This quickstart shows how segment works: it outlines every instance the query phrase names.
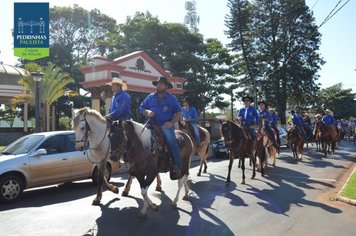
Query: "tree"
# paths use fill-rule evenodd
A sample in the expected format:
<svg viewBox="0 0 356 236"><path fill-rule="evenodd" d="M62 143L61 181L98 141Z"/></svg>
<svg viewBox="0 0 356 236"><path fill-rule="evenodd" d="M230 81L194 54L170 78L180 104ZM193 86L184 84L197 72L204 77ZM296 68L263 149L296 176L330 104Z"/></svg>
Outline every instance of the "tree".
<svg viewBox="0 0 356 236"><path fill-rule="evenodd" d="M308 7L303 0L259 0L255 1L237 0L229 0L230 14L227 18L226 24L228 28L227 34L232 40L230 46L234 51L242 52L245 65L245 69L239 82L246 87L254 88L254 82L259 93L254 91L259 99L265 99L272 106L276 107L279 113L282 123L285 124L285 112L288 106L299 106L304 104L305 107L314 103L313 96L316 95L319 88L316 82L318 78L317 72L322 64L324 63L317 51L320 44L320 34Z"/></svg>
<svg viewBox="0 0 356 236"><path fill-rule="evenodd" d="M317 97L317 111L322 113L325 109L329 109L333 111L335 118L339 119L343 118L344 119L349 119L351 116L356 117L356 100L355 102L356 94L352 93L352 89L342 89L342 84L338 83L330 87L320 90Z"/></svg>
<svg viewBox="0 0 356 236"><path fill-rule="evenodd" d="M229 105L222 101L221 94L226 92L225 86L231 72L231 65L234 59L223 46L217 39L209 39L205 42L202 35L197 33L191 33L185 25L174 23L161 23L157 18L152 16L149 12L143 13L138 12L132 17L127 17L126 23L119 25L119 33L111 36L106 45L107 48L111 48L109 56L112 59L135 51L142 50L149 54L158 64L170 72L175 76L183 77L187 79L185 86L186 94L192 97L192 100L196 102L195 106L201 110L202 106L197 106L202 96L207 97L207 103L212 102L212 106L222 108Z"/></svg>
<svg viewBox="0 0 356 236"><path fill-rule="evenodd" d="M50 111L51 105L55 102L66 93L67 87L70 84L75 82L73 78L69 77L69 75L61 70L60 68L51 63L43 69L37 65L33 63L25 64L25 68L30 72L37 71L40 69L44 71L44 76L42 80L39 85L40 87L40 98L41 108L45 123L46 130L49 130ZM36 92L35 83L31 77L23 77L18 83L23 86L28 93L21 94L16 96L12 99L13 103L16 104L27 102L34 105L35 95Z"/></svg>
<svg viewBox="0 0 356 236"><path fill-rule="evenodd" d="M17 107L9 106L5 106L5 108L4 110L0 110L0 119L5 121L6 122L7 122L10 127L10 131L12 128L15 120L19 115L19 111L15 108Z"/></svg>

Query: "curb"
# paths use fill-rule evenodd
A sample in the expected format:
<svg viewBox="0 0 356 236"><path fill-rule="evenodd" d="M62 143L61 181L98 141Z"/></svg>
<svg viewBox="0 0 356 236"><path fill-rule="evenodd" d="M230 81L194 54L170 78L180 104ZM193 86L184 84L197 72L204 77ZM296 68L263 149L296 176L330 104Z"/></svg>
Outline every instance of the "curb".
<svg viewBox="0 0 356 236"><path fill-rule="evenodd" d="M343 186L339 192L338 193L336 197L337 200L343 202L348 203L348 204L356 206L356 200L349 198L341 196L340 195L343 190L346 186L352 175L356 172L356 168L354 168L354 169Z"/></svg>

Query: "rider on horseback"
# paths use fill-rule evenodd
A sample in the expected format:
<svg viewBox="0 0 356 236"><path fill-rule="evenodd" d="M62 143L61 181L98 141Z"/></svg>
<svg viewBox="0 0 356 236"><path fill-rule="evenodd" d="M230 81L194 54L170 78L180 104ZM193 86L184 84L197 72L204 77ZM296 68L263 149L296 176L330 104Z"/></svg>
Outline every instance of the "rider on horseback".
<svg viewBox="0 0 356 236"><path fill-rule="evenodd" d="M245 129L247 129L249 133L252 140L253 141L257 140L256 139L256 134L255 125L259 125L259 119L257 111L252 105L251 107L251 103L254 102L253 98L249 96L245 96L242 98L243 104L244 102L244 107L240 109L239 114L238 112L238 117L241 121Z"/></svg>
<svg viewBox="0 0 356 236"><path fill-rule="evenodd" d="M197 149L199 149L200 145L200 135L197 123L199 116L195 108L196 107L191 106L191 100L189 97L185 97L183 103L184 103L184 107L182 109L182 115L183 121L188 122L193 128L194 129L195 141Z"/></svg>
<svg viewBox="0 0 356 236"><path fill-rule="evenodd" d="M130 119L131 113L130 105L131 103L131 98L127 92L126 93L127 87L127 85L120 79L116 77L114 77L111 82L106 84L112 86L112 90L113 94L112 99L110 105L109 112L105 117L106 119L110 121L119 120L126 120Z"/></svg>
<svg viewBox="0 0 356 236"><path fill-rule="evenodd" d="M165 138L166 143L168 147L174 165L174 169L178 178L182 177L182 165L179 148L176 138L175 133L175 128L174 124L180 120L182 115L182 111L179 103L177 97L167 92L167 89L172 89L173 85L164 77L159 77L157 81L153 81L152 83L156 88L156 93L149 94L141 104L139 110L140 113L149 118L151 118L149 121L153 124L159 125Z"/></svg>
<svg viewBox="0 0 356 236"><path fill-rule="evenodd" d="M269 108L269 111L271 116L270 120L271 128L273 128L275 131L277 135L276 134L277 138L277 142L280 147L280 145L281 141L280 143L279 131L277 127L277 114L274 108Z"/></svg>
<svg viewBox="0 0 356 236"><path fill-rule="evenodd" d="M329 128L330 125L334 125L334 126L337 131L337 123L335 119L331 114L331 110L327 109L325 110L325 114L322 118L322 121L325 123L328 128Z"/></svg>
<svg viewBox="0 0 356 236"><path fill-rule="evenodd" d="M304 141L307 141L307 137L304 130L303 125L304 121L303 120L300 116L301 115L297 114L294 110L291 110L292 117L292 121L293 125L297 126L299 129L303 137Z"/></svg>
<svg viewBox="0 0 356 236"><path fill-rule="evenodd" d="M267 109L267 104L265 101L262 101L258 102L258 104L259 108L258 113L262 123L263 121L265 126L269 134L269 138L272 140L273 144L277 151L279 148L279 146L275 139L273 132L271 128L270 123L271 118L270 114Z"/></svg>

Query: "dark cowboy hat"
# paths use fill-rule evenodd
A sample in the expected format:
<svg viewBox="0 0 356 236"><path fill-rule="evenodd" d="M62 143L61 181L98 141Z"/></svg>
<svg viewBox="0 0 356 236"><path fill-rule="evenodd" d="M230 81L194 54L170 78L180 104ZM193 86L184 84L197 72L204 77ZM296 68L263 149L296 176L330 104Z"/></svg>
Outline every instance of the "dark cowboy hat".
<svg viewBox="0 0 356 236"><path fill-rule="evenodd" d="M168 78L162 77L158 77L157 81L153 81L152 84L155 86L157 86L157 83L161 82L166 84L168 89L172 89L173 87L173 85L166 79Z"/></svg>
<svg viewBox="0 0 356 236"><path fill-rule="evenodd" d="M266 102L264 101L260 101L256 104L261 105L259 104L264 104L266 109L268 108L268 106Z"/></svg>
<svg viewBox="0 0 356 236"><path fill-rule="evenodd" d="M293 110L291 110L290 113L293 114L296 112Z"/></svg>
<svg viewBox="0 0 356 236"><path fill-rule="evenodd" d="M254 100L251 96L243 96L242 99L242 101L249 100L251 103L255 101Z"/></svg>

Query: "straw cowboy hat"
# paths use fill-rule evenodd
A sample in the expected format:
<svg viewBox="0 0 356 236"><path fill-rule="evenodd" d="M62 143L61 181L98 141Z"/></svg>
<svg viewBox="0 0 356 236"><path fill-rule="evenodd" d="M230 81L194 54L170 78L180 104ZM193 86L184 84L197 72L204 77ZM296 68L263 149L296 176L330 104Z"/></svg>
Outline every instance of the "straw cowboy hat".
<svg viewBox="0 0 356 236"><path fill-rule="evenodd" d="M112 86L113 84L117 84L121 86L122 88L122 90L127 90L127 85L120 79L116 77L114 77L111 82L105 84Z"/></svg>
<svg viewBox="0 0 356 236"><path fill-rule="evenodd" d="M331 112L331 110L330 109L326 109L325 112Z"/></svg>
<svg viewBox="0 0 356 236"><path fill-rule="evenodd" d="M322 117L322 115L318 113L318 114L315 115L315 118Z"/></svg>
<svg viewBox="0 0 356 236"><path fill-rule="evenodd" d="M166 84L167 85L167 89L172 89L173 87L173 85L167 80L168 79L164 77L160 77L156 80L158 81L153 81L152 83L156 88L157 84L157 83L161 82Z"/></svg>
<svg viewBox="0 0 356 236"><path fill-rule="evenodd" d="M274 112L275 110L275 108L269 108L269 111Z"/></svg>

